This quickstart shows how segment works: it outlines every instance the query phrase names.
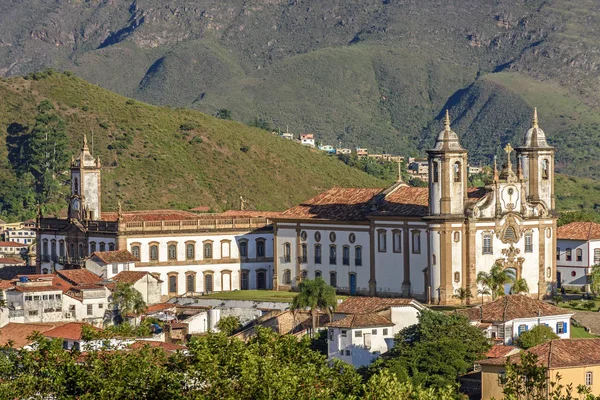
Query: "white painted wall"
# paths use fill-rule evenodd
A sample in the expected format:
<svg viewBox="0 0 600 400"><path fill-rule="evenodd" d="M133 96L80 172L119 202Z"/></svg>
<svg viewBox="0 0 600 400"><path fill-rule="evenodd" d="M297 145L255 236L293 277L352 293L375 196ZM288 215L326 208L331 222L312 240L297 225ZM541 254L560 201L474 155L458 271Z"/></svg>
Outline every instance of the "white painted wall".
<svg viewBox="0 0 600 400"><path fill-rule="evenodd" d="M571 286L583 286L588 283L586 276L591 273L591 267L595 264L594 259L594 251L600 248L600 240L594 240L586 241L557 239L557 250L559 257L557 257L557 269L561 274L561 284ZM582 260L577 262L577 252L578 248L582 253ZM567 261L567 248L571 248L571 261Z"/></svg>
<svg viewBox="0 0 600 400"><path fill-rule="evenodd" d="M393 331L392 327L371 327L367 328L356 329L342 328L328 328L328 353L329 359L336 358L358 367L371 364L380 354L386 352L393 343ZM370 348L364 345L370 340ZM356 336L358 331L361 336ZM385 335L384 330L388 332Z"/></svg>

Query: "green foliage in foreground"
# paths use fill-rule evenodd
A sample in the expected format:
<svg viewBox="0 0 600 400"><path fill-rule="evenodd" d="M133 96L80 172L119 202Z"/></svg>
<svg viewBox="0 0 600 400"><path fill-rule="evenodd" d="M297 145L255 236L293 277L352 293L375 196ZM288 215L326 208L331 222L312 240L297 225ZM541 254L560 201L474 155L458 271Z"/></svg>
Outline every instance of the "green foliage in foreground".
<svg viewBox="0 0 600 400"><path fill-rule="evenodd" d="M559 338L554 332L551 328L545 325L536 325L534 328L521 334L517 341L518 346L524 349L528 349L535 346L546 342L550 340Z"/></svg>
<svg viewBox="0 0 600 400"><path fill-rule="evenodd" d="M454 388L426 389L408 382L402 383L391 371L383 370L375 374L364 384L352 366L339 361L327 362L326 357L309 349L310 341L306 338L299 340L292 336L279 336L269 330L259 329L256 336L247 342L228 338L223 334L212 334L194 339L189 346L189 353L166 354L162 349L146 347L136 351L92 351L85 354L63 350L61 340L50 341L38 335L33 338L39 343L34 351L6 349L0 354L0 399L28 398L87 399L269 399L291 400L300 399L415 399L426 400L455 398Z"/></svg>
<svg viewBox="0 0 600 400"><path fill-rule="evenodd" d="M228 336L230 335L241 327L240 319L234 315L224 316L224 317L220 318L216 326L219 330L221 332Z"/></svg>

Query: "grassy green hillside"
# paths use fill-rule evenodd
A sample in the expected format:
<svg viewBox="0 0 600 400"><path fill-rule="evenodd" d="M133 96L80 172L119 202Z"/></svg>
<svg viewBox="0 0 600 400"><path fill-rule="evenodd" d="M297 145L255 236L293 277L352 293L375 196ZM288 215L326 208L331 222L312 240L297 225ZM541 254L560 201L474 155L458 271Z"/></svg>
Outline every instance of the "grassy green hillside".
<svg viewBox="0 0 600 400"><path fill-rule="evenodd" d="M215 210L239 207L239 196L243 196L250 208L266 210L283 209L334 185L383 187L387 184L321 153L279 138L267 132L230 121L219 120L196 111L152 106L120 96L77 78L56 73L39 80L12 78L0 81L0 142L6 140L6 128L10 123L31 124L36 114L35 106L43 99L49 99L66 121L71 150L76 153L86 132L90 143L93 135L93 156L99 156L105 166L102 187L104 209L115 209L117 200L122 198L125 210L156 207L174 207L185 208L201 205L209 206ZM6 145L0 143L0 163L4 176L11 173L7 159Z"/></svg>

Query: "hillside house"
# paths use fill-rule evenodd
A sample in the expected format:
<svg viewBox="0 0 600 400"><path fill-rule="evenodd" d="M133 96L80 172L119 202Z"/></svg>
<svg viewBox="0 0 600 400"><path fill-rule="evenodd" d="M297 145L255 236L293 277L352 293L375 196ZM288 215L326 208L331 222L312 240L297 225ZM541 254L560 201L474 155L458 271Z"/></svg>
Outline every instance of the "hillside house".
<svg viewBox="0 0 600 400"><path fill-rule="evenodd" d="M369 153L368 154L368 149L364 148L356 148L356 155L359 159L360 158L368 157Z"/></svg>
<svg viewBox="0 0 600 400"><path fill-rule="evenodd" d="M328 154L335 154L336 152L335 148L331 145L322 145L318 146L318 149Z"/></svg>
<svg viewBox="0 0 600 400"><path fill-rule="evenodd" d="M16 255L20 255L23 250L24 252L27 248L27 245L26 245L22 243L11 241L0 241L0 254L1 254L5 256Z"/></svg>
<svg viewBox="0 0 600 400"><path fill-rule="evenodd" d="M350 155L352 152L352 150L348 148L337 148L335 152L336 155Z"/></svg>
<svg viewBox="0 0 600 400"><path fill-rule="evenodd" d="M136 261L140 261L132 253L127 250L113 250L115 251L94 252L89 258L85 260L85 268L100 277L106 279L111 279L120 273L120 272L134 270Z"/></svg>
<svg viewBox="0 0 600 400"><path fill-rule="evenodd" d="M30 228L21 228L23 229L7 230L4 233L4 237L6 241L19 243L23 244L28 245L32 244L35 240L36 234L35 230Z"/></svg>
<svg viewBox="0 0 600 400"><path fill-rule="evenodd" d="M592 222L574 222L557 228L557 246L556 251L557 273L557 283L559 287L565 286L569 287L584 288L590 284L590 276L592 268L595 264L600 264L600 224Z"/></svg>
<svg viewBox="0 0 600 400"><path fill-rule="evenodd" d="M315 146L315 139L314 134L310 133L306 133L304 134L300 134L300 143L305 146L312 147L314 148Z"/></svg>
<svg viewBox="0 0 600 400"><path fill-rule="evenodd" d="M163 282L154 275L144 271L123 271L112 278L112 281L116 283L124 283L132 285L132 287L141 293L143 298L147 305L160 303L162 298L162 286Z"/></svg>

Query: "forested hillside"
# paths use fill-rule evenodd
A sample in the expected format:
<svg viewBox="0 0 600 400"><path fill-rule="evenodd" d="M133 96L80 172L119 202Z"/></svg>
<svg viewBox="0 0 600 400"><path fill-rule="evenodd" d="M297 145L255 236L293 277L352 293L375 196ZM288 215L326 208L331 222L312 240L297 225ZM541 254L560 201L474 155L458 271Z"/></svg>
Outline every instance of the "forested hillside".
<svg viewBox="0 0 600 400"><path fill-rule="evenodd" d="M114 91L152 104L191 107L212 114L219 108L231 110L233 118L246 123L258 116L276 128L314 132L329 144L360 145L401 154L423 154L439 125L433 122L447 107L474 161L487 161L508 141L518 145L529 122L533 106L538 106L542 125L556 146L559 171L588 177L596 175L599 127L597 119L600 82L596 79L600 62L598 22L600 3L593 0L512 0L442 1L368 0L330 1L306 0L283 1L273 0L191 0L103 0L84 2L15 1L0 0L0 75L21 75L50 66L72 71L87 80Z"/></svg>

